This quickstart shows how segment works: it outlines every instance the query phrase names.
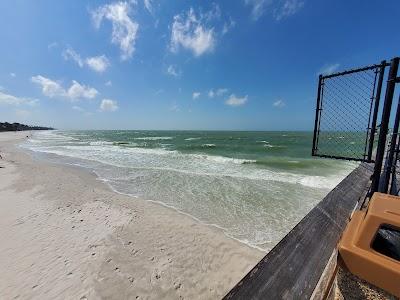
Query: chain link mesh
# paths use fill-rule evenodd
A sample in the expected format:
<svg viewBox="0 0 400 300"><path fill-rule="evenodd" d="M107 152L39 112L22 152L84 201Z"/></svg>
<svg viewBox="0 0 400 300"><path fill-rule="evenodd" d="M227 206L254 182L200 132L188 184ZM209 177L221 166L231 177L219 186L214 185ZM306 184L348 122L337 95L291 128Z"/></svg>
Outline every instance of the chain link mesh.
<svg viewBox="0 0 400 300"><path fill-rule="evenodd" d="M373 109L376 84L379 70L379 66L373 66L365 68L322 77L321 86L320 102L319 125L317 132L317 142L314 151L314 155L342 158L356 160L365 160L367 155L370 131L371 113Z"/></svg>

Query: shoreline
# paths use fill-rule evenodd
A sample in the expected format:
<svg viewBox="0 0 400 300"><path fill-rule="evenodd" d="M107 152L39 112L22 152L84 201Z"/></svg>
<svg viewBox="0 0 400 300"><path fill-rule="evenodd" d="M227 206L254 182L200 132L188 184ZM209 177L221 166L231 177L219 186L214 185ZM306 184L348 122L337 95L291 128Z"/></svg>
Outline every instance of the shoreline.
<svg viewBox="0 0 400 300"><path fill-rule="evenodd" d="M0 294L8 298L36 298L70 297L85 298L164 298L220 298L227 292L266 254L227 236L220 229L197 221L191 216L157 202L135 198L113 191L106 182L97 177L94 172L87 172L82 167L52 164L36 160L16 145L25 138L27 133L0 133L0 149L2 157L0 172L0 195L4 195L0 201L2 219L0 233L3 242L0 246L0 265L2 270L6 270L7 276L0 278ZM20 209L13 207L17 201ZM51 236L50 242L46 236ZM49 256L55 257L49 261Z"/></svg>
<svg viewBox="0 0 400 300"><path fill-rule="evenodd" d="M260 251L265 254L269 252L273 247L270 249L264 249L245 241L234 237L225 232L227 228L224 228L216 224L210 223L205 222L195 216L194 216L179 209L179 208L172 205L169 205L160 201L156 200L142 198L132 194L121 192L117 190L108 182L110 180L103 178L94 170L89 167L75 163L70 163L55 161L50 161L45 159L39 158L40 159L31 157L38 153L34 151L27 148L19 147L19 145L15 145L21 152L25 153L29 153L30 157L34 160L39 160L44 163L50 164L54 164L60 167L67 166L74 168L80 169L85 172L95 177L95 179L104 184L114 193L136 199L140 199L140 201L146 201L173 211L179 214L181 214L192 219L195 222L199 223L204 226L210 227L210 229L215 230L223 234L226 238L231 239L240 243L252 249ZM62 157L62 155L56 154L50 154L53 156L58 157ZM44 153L40 153L42 156L46 156L49 154Z"/></svg>

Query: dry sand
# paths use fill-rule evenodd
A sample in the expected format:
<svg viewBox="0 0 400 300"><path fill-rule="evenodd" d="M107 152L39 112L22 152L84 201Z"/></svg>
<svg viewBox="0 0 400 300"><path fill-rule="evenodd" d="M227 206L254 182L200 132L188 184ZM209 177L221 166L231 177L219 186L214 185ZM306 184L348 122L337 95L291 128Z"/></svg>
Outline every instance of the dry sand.
<svg viewBox="0 0 400 300"><path fill-rule="evenodd" d="M117 194L86 169L45 162L33 158L16 146L28 133L0 133L0 185L0 299L213 299L219 299L247 273L265 254L229 238L216 228L204 225L187 216L152 202Z"/></svg>
<svg viewBox="0 0 400 300"><path fill-rule="evenodd" d="M361 299L366 300L396 300L396 297L386 292L379 288L374 286L350 273L342 268L339 267L337 276L336 280L337 282L337 286L334 300L357 300Z"/></svg>

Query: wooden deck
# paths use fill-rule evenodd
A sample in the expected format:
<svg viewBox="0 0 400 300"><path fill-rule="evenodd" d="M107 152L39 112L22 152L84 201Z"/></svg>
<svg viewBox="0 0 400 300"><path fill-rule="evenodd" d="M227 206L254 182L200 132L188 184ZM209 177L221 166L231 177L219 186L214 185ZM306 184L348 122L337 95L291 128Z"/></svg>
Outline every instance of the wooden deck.
<svg viewBox="0 0 400 300"><path fill-rule="evenodd" d="M352 172L337 186L288 233L230 292L223 299L320 299L326 296L328 286L332 283L328 279L333 276L325 276L327 271L334 269L336 265L336 247L341 235L347 224L350 216L360 199L364 198L370 184L370 178L373 172L373 165L363 163ZM332 269L332 263L335 265Z"/></svg>

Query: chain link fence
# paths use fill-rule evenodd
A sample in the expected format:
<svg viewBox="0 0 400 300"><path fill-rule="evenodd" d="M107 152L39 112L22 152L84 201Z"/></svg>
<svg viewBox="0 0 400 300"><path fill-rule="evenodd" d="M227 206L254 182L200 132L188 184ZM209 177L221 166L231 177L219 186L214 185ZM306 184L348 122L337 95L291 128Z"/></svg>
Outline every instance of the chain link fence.
<svg viewBox="0 0 400 300"><path fill-rule="evenodd" d="M318 99L316 115L316 120L314 132L313 155L317 156L362 161L372 161L372 145L374 137L376 124L375 102L379 101L376 94L380 70L385 66L378 65L374 65L358 69L355 69L330 75L320 76L318 92Z"/></svg>

